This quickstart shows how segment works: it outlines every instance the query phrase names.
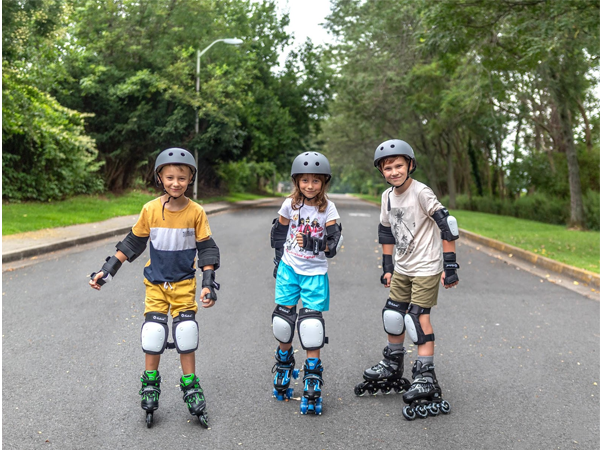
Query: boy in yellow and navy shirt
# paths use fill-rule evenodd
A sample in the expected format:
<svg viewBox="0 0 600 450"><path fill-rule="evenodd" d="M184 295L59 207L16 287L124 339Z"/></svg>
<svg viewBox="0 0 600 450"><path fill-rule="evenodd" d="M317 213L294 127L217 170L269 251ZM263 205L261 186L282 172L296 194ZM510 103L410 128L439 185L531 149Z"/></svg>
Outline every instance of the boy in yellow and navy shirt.
<svg viewBox="0 0 600 450"><path fill-rule="evenodd" d="M161 355L167 347L176 348L180 356L183 375L179 384L191 415L197 415L202 425L207 427L206 402L195 371L195 352L198 346L198 325L195 318L198 308L196 300L196 265L203 270L201 301L204 308L211 308L217 299L215 290L220 287L215 281L215 272L220 264L220 253L212 237L206 213L202 207L185 196L186 188L194 181L197 171L195 160L186 149L171 148L162 152L157 158L155 165L155 178L158 185L162 185L164 194L160 197L145 204L136 223L125 239L117 244L116 255L107 258L100 271L91 275L90 286L97 290L114 276L125 260L131 262L144 252L149 240L150 246L150 258L144 269L144 283L146 287L145 318L141 332L142 348L145 354L145 370L142 375L141 406L147 413L146 421L149 428L152 424L153 413L158 407L161 379L158 370ZM170 310L173 320L173 343L168 343L168 314Z"/></svg>

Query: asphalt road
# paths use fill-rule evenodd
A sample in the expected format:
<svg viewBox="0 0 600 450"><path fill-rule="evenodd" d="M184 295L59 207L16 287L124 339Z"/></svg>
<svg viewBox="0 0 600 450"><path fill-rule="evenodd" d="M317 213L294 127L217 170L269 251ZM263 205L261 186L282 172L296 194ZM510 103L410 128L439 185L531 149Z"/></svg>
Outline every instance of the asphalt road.
<svg viewBox="0 0 600 450"><path fill-rule="evenodd" d="M323 416L300 416L299 401L279 402L271 397L273 354L276 344L271 332L274 286L269 230L278 205L214 215L209 220L223 258L217 277L222 286L216 307L199 312L200 346L197 355L198 373L207 398L211 429L203 429L188 412L177 386L181 374L176 351L166 351L161 364L162 394L153 429L147 429L139 402L140 377L144 358L138 341L144 305L143 267L147 253L132 264L125 264L114 280L98 292L87 287L87 274L98 269L104 258L114 252L114 238L60 253L29 266L3 273L2 301L2 442L5 449L240 449L574 449L596 449L600 440L599 375L600 303L501 262L458 241L459 287L442 292L431 317L436 337L436 370L445 397L452 405L452 414L409 422L401 416L401 395L355 397L352 387L362 380L362 370L378 361L386 342L380 315L388 292L379 283L378 208L360 201L336 198L343 225L344 249L330 264L331 310L324 315L330 343L322 351L325 379ZM407 337L408 356L406 377L416 353ZM296 336L297 362L305 358Z"/></svg>

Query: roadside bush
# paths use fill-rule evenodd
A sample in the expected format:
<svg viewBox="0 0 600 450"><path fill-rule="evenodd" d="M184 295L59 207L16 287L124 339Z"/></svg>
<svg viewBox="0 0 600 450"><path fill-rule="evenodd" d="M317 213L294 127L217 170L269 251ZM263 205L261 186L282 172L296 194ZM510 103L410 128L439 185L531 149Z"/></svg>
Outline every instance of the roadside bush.
<svg viewBox="0 0 600 450"><path fill-rule="evenodd" d="M224 182L229 192L258 192L263 191L265 187L276 172L276 167L274 163L268 162L258 162L244 160L228 162L220 165L217 169L218 175Z"/></svg>

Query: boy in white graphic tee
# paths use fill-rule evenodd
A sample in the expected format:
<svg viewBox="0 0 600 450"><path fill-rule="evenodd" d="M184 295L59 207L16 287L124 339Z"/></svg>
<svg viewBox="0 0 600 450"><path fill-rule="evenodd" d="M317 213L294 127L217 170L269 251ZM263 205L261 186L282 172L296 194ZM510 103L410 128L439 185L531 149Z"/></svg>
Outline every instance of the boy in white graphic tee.
<svg viewBox="0 0 600 450"><path fill-rule="evenodd" d="M198 325L195 319L198 308L196 300L196 266L203 271L201 299L203 308L211 308L217 299L215 290L220 287L215 281L215 271L220 267L220 252L213 239L206 214L202 207L185 196L186 188L193 182L197 172L195 160L188 151L180 148L170 148L160 153L155 162L155 181L165 190L162 196L145 204L136 223L125 239L117 244L117 254L108 258L98 273L91 274L90 286L98 290L113 277L126 259L131 263L143 253L149 240L150 244L150 258L144 269L144 283L146 287L145 318L141 332L141 342L145 357L145 370L142 375L141 406L146 412L147 427L152 427L153 412L158 409L161 379L158 370L161 355L167 347L169 310L173 318L173 342L168 348L176 348L179 354L183 373L179 384L190 413L197 416L204 427L208 426L205 397L195 372L195 352L198 346Z"/></svg>
<svg viewBox="0 0 600 450"><path fill-rule="evenodd" d="M393 389L398 392L406 390L402 398L408 405L404 407L403 414L407 420L450 411L450 405L444 400L434 370L433 360L435 339L430 321L430 310L437 302L440 281L446 289L456 286L458 282L456 257L454 240L459 239L457 222L439 202L431 189L419 181L409 178L416 168L415 154L409 144L400 140L389 140L379 145L375 151L374 164L392 187L382 194L381 211L378 233L383 252L383 274L380 282L391 290L382 314L384 328L389 341L383 352L384 358L376 365L365 370L363 376L365 381L355 387L355 395L374 394L379 390L388 393ZM412 370L413 380L412 384L403 377L404 359L404 337L406 331L418 348L418 355Z"/></svg>
<svg viewBox="0 0 600 450"><path fill-rule="evenodd" d="M276 362L273 369L275 373L273 395L279 400L290 399L294 389L289 387L291 377L297 378L292 343L296 322L301 345L307 351L307 358L304 364L304 391L300 406L301 414L313 413L319 415L322 411L321 387L323 383L320 350L327 342L322 312L329 310L329 287L327 258L335 257L342 243L341 226L336 223L339 215L333 202L329 201L326 195L326 187L331 178L330 164L325 156L316 152L307 152L297 156L292 165L291 175L294 183L294 191L284 202L279 211L279 217L273 221L271 232L271 245L275 250L275 269L273 274L276 278L275 301L277 305L272 315L273 333L279 344L275 356ZM325 227L310 227L312 221L325 225ZM296 304L302 299L302 307L296 315Z"/></svg>

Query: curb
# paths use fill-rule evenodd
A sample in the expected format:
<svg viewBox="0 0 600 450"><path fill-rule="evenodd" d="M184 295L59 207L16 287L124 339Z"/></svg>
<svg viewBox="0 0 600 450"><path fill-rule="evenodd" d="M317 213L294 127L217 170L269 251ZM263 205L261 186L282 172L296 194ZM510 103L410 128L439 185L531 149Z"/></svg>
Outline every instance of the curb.
<svg viewBox="0 0 600 450"><path fill-rule="evenodd" d="M71 238L64 238L55 242L32 246L18 250L10 251L2 254L2 264L13 262L72 247L115 236L124 234L130 231L138 215L132 216L132 224L110 228L100 232ZM268 198L264 199L242 201L231 204L219 205L209 209L209 205L202 205L205 210L207 216L213 215L224 211L250 208L260 206L272 202L274 198Z"/></svg>
<svg viewBox="0 0 600 450"><path fill-rule="evenodd" d="M600 275L593 272L571 266L536 254L504 243L490 238L484 237L459 228L461 236L507 254L511 254L519 258L527 261L537 266L560 274L564 274L576 279L600 288Z"/></svg>

